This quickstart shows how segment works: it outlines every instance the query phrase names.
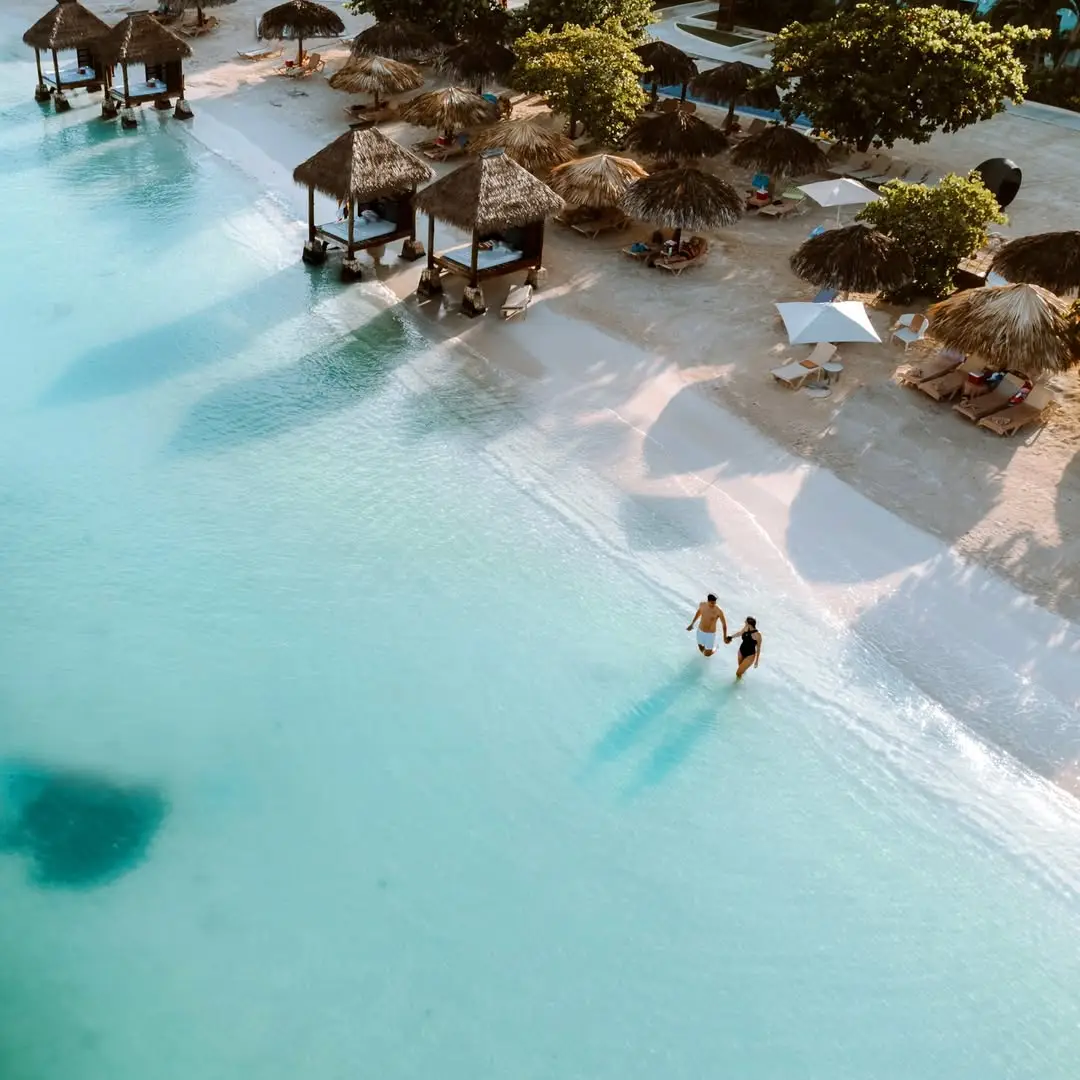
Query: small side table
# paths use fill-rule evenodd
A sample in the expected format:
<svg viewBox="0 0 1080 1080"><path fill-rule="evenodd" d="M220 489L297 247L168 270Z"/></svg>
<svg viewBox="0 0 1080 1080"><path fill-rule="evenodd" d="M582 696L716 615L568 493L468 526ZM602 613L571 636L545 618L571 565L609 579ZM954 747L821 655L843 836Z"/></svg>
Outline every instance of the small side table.
<svg viewBox="0 0 1080 1080"><path fill-rule="evenodd" d="M844 369L843 363L836 361L831 361L823 364L822 369L825 374L826 380L830 385L839 381Z"/></svg>

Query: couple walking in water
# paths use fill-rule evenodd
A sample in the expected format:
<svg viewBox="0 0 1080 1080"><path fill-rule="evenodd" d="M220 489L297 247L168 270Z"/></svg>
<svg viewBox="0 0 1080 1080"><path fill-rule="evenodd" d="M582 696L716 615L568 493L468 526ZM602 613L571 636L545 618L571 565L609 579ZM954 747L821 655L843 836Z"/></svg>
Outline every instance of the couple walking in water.
<svg viewBox="0 0 1080 1080"><path fill-rule="evenodd" d="M747 617L741 630L734 635L729 635L725 615L717 603L717 596L709 594L706 600L699 605L686 631L692 631L697 623L697 642L699 651L706 657L711 657L716 652L717 625L722 628L723 644L728 645L737 636L741 638L738 655L736 678L740 680L749 668L758 666L762 644L762 636L757 629L755 617Z"/></svg>

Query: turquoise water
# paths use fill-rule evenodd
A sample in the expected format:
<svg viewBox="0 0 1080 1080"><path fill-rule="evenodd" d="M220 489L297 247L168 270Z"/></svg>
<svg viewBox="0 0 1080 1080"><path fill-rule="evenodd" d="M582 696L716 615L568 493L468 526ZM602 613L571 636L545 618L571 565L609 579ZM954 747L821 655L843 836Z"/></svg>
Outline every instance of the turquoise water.
<svg viewBox="0 0 1080 1080"><path fill-rule="evenodd" d="M0 67L0 203L5 241L0 310L7 345L0 357L0 897L0 1074L7 1080L143 1080L381 1076L639 1078L1072 1077L1079 1048L1077 817L1070 801L968 736L866 647L824 666L837 632L762 582L749 582L679 515L623 497L532 424L527 389L422 339L405 315L298 263L299 237L252 184L201 148L182 125L154 117L136 134L97 124L93 108L54 118L29 101L32 76ZM682 630L702 580L773 627L763 668L736 691L727 658L703 665Z"/></svg>

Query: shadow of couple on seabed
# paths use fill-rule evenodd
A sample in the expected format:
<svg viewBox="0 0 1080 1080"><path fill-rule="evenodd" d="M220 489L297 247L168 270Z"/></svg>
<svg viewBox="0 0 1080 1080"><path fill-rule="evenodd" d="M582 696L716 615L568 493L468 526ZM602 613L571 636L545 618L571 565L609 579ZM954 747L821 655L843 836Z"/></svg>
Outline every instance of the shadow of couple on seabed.
<svg viewBox="0 0 1080 1080"><path fill-rule="evenodd" d="M708 661L696 655L648 694L631 704L603 734L593 747L583 771L583 777L622 759L651 738L653 732L663 720L663 735L622 790L624 798L632 798L664 782L687 761L709 732L718 728L726 706L739 687L734 681L717 686L717 662L723 663L725 658L721 656Z"/></svg>

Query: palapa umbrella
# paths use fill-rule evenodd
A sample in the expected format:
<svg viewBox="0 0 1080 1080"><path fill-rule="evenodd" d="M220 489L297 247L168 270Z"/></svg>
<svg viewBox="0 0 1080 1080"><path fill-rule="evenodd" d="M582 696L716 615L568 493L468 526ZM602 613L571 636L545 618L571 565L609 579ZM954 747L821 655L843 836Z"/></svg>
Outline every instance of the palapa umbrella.
<svg viewBox="0 0 1080 1080"><path fill-rule="evenodd" d="M574 143L562 133L527 119L512 119L499 122L478 132L469 143L469 150L479 152L500 148L504 149L507 156L531 172L547 169L573 159L576 153Z"/></svg>
<svg viewBox="0 0 1080 1080"><path fill-rule="evenodd" d="M663 170L638 180L629 186L619 203L619 208L629 217L674 230L674 241L677 248L683 228L695 231L711 231L734 224L742 214L743 200L738 191L725 181L692 167L681 167Z"/></svg>
<svg viewBox="0 0 1080 1080"><path fill-rule="evenodd" d="M1023 371L1030 376L1066 371L1080 360L1076 323L1068 303L1045 289L1032 284L1014 284L1002 286L977 288L956 293L929 308L930 334L946 347L977 356L991 368Z"/></svg>
<svg viewBox="0 0 1080 1080"><path fill-rule="evenodd" d="M467 89L452 86L420 94L413 99L401 110L400 118L415 125L437 129L451 137L455 128L479 124L494 119L495 109L491 102Z"/></svg>
<svg viewBox="0 0 1080 1080"><path fill-rule="evenodd" d="M841 301L833 303L792 302L776 304L792 344L811 344L823 342L880 342L880 338L870 321L864 305L860 302Z"/></svg>
<svg viewBox="0 0 1080 1080"><path fill-rule="evenodd" d="M681 100L686 98L687 84L697 75L697 65L691 57L680 49L663 41L649 41L638 46L634 50L646 68L643 77L651 86L651 103L655 104L660 86L682 86Z"/></svg>
<svg viewBox="0 0 1080 1080"><path fill-rule="evenodd" d="M424 77L419 70L406 63L383 57L369 57L352 58L328 80L331 87L351 93L372 93L374 99L373 103L376 108L380 105L380 94L393 95L416 89L423 85Z"/></svg>
<svg viewBox="0 0 1080 1080"><path fill-rule="evenodd" d="M679 109L653 114L643 114L636 119L628 131L626 142L630 148L663 161L685 161L715 156L724 150L728 144L727 135L695 114Z"/></svg>
<svg viewBox="0 0 1080 1080"><path fill-rule="evenodd" d="M631 184L649 175L638 163L630 159L606 154L598 154L562 164L553 169L548 180L549 187L571 205L596 209L605 209L617 206Z"/></svg>
<svg viewBox="0 0 1080 1080"><path fill-rule="evenodd" d="M263 13L258 23L258 35L260 39L296 40L298 44L297 63L303 63L303 43L305 39L337 37L345 32L344 23L334 11L312 0L290 0Z"/></svg>
<svg viewBox="0 0 1080 1080"><path fill-rule="evenodd" d="M434 35L425 28L403 20L380 21L356 35L351 46L351 55L357 57L377 55L395 59L414 59L428 54L438 48L438 42Z"/></svg>
<svg viewBox="0 0 1080 1080"><path fill-rule="evenodd" d="M779 95L774 87L758 84L763 71L744 62L737 61L721 64L700 73L691 80L690 89L697 97L715 104L728 103L729 111L724 123L725 130L730 130L735 120L736 105L740 104L763 109L775 109L779 103Z"/></svg>
<svg viewBox="0 0 1080 1080"><path fill-rule="evenodd" d="M791 258L790 265L799 277L821 288L830 287L843 293L893 291L909 281L914 271L910 258L892 238L859 223L844 228L825 231L804 241Z"/></svg>
<svg viewBox="0 0 1080 1080"><path fill-rule="evenodd" d="M478 38L463 41L445 50L438 61L438 68L457 81L476 87L477 93L482 93L485 86L494 81L507 78L514 66L516 58L511 49L496 40Z"/></svg>
<svg viewBox="0 0 1080 1080"><path fill-rule="evenodd" d="M837 224L840 220L840 207L847 205L864 205L878 199L879 195L858 181L850 178L842 178L837 180L823 181L800 186L800 190L823 207L837 206Z"/></svg>
<svg viewBox="0 0 1080 1080"><path fill-rule="evenodd" d="M1035 284L1060 295L1080 289L1080 231L1064 231L1038 234L1012 240L1001 247L990 262L990 269L1008 281Z"/></svg>
<svg viewBox="0 0 1080 1080"><path fill-rule="evenodd" d="M743 140L732 151L732 160L737 166L760 169L774 176L797 176L823 169L826 164L826 156L823 150L812 140L789 126L771 125L764 130Z"/></svg>

